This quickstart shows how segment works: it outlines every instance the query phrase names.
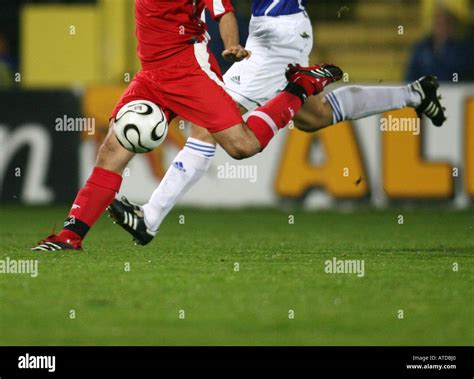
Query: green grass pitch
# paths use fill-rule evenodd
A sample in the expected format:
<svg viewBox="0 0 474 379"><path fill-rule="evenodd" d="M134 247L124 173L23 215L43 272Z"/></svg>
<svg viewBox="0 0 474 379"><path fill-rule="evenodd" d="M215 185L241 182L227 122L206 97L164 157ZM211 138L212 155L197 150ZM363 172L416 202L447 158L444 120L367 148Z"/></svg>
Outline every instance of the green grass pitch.
<svg viewBox="0 0 474 379"><path fill-rule="evenodd" d="M39 275L35 279L27 275L0 274L0 345L391 345L473 345L474 216L472 211L454 212L428 210L404 211L393 209L382 211L361 210L354 213L259 210L213 211L179 209L169 216L156 239L146 248L134 246L126 233L104 216L91 232L82 252L34 253L28 250L31 245L49 232L53 224L61 225L66 212L65 208L25 208L5 206L0 209L0 259L39 259ZM325 262L334 258L365 260L365 276L325 273ZM398 224L398 214L404 214L404 225ZM289 224L289 214L294 215L294 224ZM180 215L184 215L185 224L180 224Z"/></svg>

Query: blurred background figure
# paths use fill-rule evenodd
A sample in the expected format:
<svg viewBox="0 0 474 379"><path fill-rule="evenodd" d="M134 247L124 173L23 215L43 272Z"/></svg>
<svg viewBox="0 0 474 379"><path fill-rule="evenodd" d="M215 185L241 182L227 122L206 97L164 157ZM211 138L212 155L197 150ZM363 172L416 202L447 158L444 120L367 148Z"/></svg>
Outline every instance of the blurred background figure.
<svg viewBox="0 0 474 379"><path fill-rule="evenodd" d="M8 0L0 0L0 84L0 89L11 87L14 82L14 73L18 72L18 64L19 26L20 2Z"/></svg>
<svg viewBox="0 0 474 379"><path fill-rule="evenodd" d="M13 79L14 72L16 64L16 60L11 54L9 42L5 34L0 33L0 88L7 88L13 85L14 80Z"/></svg>
<svg viewBox="0 0 474 379"><path fill-rule="evenodd" d="M406 76L406 81L412 81L428 73L435 74L441 81L453 81L456 73L459 81L472 78L474 68L473 61L472 47L468 40L462 37L462 27L461 22L457 16L447 8L443 6L439 6L436 10L434 16L432 29L429 35L417 43L413 49Z"/></svg>
<svg viewBox="0 0 474 379"><path fill-rule="evenodd" d="M469 25L468 38L468 42L470 46L471 56L471 68L469 74L469 79L470 81L474 81L474 32L474 0L471 0L470 5L470 18Z"/></svg>

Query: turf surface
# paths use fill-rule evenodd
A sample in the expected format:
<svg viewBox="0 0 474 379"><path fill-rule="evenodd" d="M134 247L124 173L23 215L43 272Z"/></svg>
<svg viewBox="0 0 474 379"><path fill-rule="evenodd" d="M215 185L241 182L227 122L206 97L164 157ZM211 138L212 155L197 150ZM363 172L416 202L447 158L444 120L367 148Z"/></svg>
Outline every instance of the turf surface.
<svg viewBox="0 0 474 379"><path fill-rule="evenodd" d="M0 345L363 345L472 345L474 341L472 323L474 319L473 294L474 217L472 210L464 212L386 210L376 212L367 210L354 213L321 212L313 213L265 210L211 211L180 209L169 216L156 240L146 248L135 247L126 233L103 217L91 232L82 252L34 253L27 250L34 242L48 234L53 223L60 225L65 214L65 208L36 208L4 207L0 210L0 259L39 259L39 275L35 279L25 274L0 274ZM334 258L364 260L365 275L325 273L325 262ZM404 214L404 225L398 224L398 214ZM294 224L289 224L289 213L294 215Z"/></svg>

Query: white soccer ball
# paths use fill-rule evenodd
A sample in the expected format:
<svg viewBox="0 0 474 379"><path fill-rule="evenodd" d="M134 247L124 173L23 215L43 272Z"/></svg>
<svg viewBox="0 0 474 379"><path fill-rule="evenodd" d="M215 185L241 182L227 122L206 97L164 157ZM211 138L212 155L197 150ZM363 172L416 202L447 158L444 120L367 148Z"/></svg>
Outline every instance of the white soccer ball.
<svg viewBox="0 0 474 379"><path fill-rule="evenodd" d="M125 104L117 114L114 123L114 131L117 139L124 148L131 152L140 154L149 152L161 145L166 138L168 131L168 122L164 113L159 107L150 101L142 100L138 100Z"/></svg>

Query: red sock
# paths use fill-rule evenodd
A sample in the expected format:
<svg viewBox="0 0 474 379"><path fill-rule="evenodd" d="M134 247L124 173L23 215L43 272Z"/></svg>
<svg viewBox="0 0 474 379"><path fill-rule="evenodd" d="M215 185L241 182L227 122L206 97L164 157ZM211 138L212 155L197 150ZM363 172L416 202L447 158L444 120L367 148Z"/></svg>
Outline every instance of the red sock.
<svg viewBox="0 0 474 379"><path fill-rule="evenodd" d="M114 199L121 186L122 178L119 174L99 167L95 167L85 186L79 192L70 211L63 230L57 235L72 243L80 243L82 241L92 225L97 221Z"/></svg>
<svg viewBox="0 0 474 379"><path fill-rule="evenodd" d="M260 143L262 150L266 147L272 138L276 135L279 130L283 128L291 121L302 106L302 100L297 95L284 91L283 91L268 102L251 113L247 121L247 126L253 131Z"/></svg>

